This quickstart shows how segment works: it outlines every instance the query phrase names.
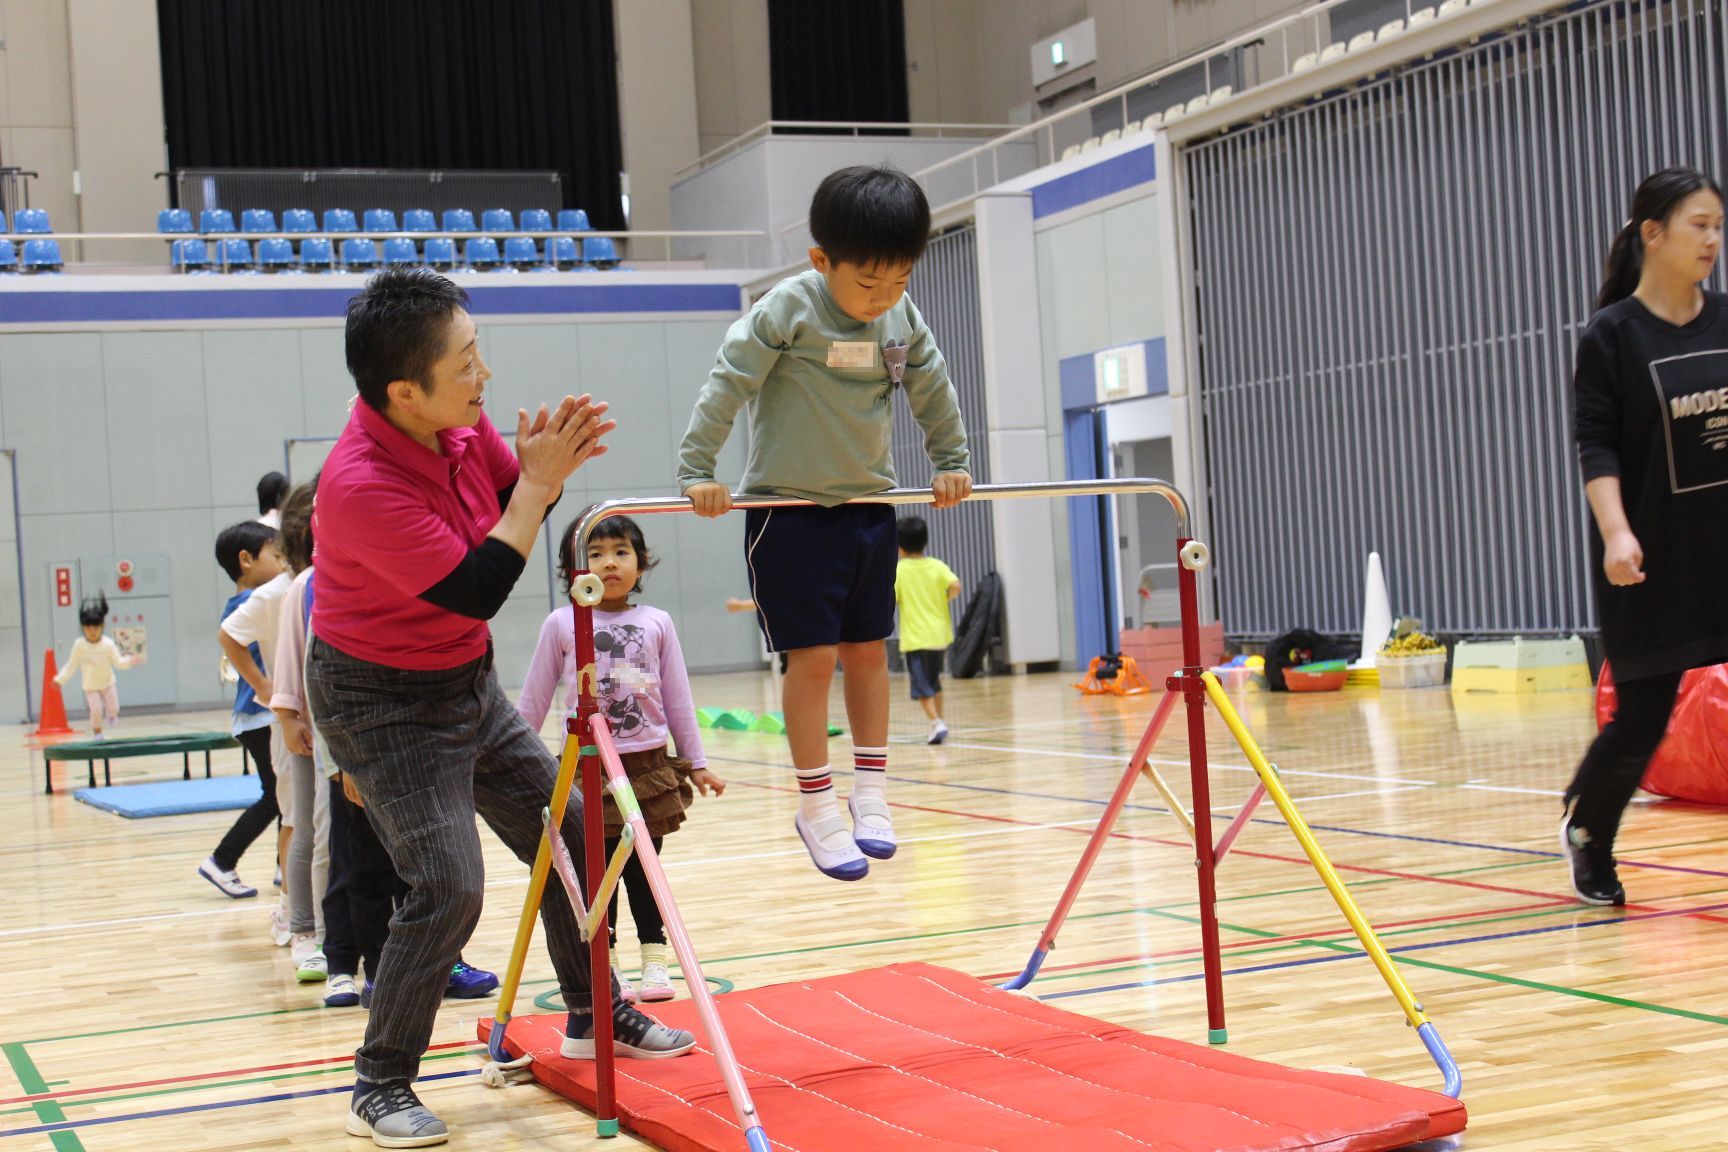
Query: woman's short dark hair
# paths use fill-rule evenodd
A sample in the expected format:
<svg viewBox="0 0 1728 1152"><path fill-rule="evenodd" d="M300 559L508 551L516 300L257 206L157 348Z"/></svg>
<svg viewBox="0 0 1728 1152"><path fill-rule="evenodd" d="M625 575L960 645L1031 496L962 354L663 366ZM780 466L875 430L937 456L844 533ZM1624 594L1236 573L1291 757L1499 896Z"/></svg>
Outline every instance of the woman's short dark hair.
<svg viewBox="0 0 1728 1152"><path fill-rule="evenodd" d="M318 475L310 481L293 489L282 504L282 522L280 532L280 542L284 557L295 573L303 571L311 564L314 546L312 519Z"/></svg>
<svg viewBox="0 0 1728 1152"><path fill-rule="evenodd" d="M638 569L638 579L631 591L641 592L641 576L657 565L658 561L647 547L643 533L634 520L624 516L612 516L601 520L590 533L590 542L609 539L621 539L627 541L635 552ZM578 518L571 521L565 529L560 543L558 572L566 597L570 593L575 574L586 569L586 563L578 564L574 552L575 538L580 522Z"/></svg>
<svg viewBox="0 0 1728 1152"><path fill-rule="evenodd" d="M923 190L908 174L886 166L855 166L833 172L823 180L813 196L808 223L815 242L833 262L844 262L866 268L881 264L914 264L923 254L930 234L930 210Z"/></svg>
<svg viewBox="0 0 1728 1152"><path fill-rule="evenodd" d="M290 487L287 477L280 472L270 471L260 478L256 487L259 515L281 507L283 501Z"/></svg>
<svg viewBox="0 0 1728 1152"><path fill-rule="evenodd" d="M396 380L411 380L430 390L432 367L445 353L445 337L455 311L468 308L468 294L449 279L424 268L392 268L374 275L348 304L346 326L346 362L361 397L377 411L386 410L388 385Z"/></svg>
<svg viewBox="0 0 1728 1152"><path fill-rule="evenodd" d="M1630 217L1614 238L1606 263L1603 281L1595 303L1596 310L1600 310L1633 294L1641 278L1643 255L1642 225L1646 220L1665 224L1686 198L1705 189L1722 199L1722 191L1716 181L1698 170L1686 167L1671 167L1651 174L1640 183L1633 196Z"/></svg>

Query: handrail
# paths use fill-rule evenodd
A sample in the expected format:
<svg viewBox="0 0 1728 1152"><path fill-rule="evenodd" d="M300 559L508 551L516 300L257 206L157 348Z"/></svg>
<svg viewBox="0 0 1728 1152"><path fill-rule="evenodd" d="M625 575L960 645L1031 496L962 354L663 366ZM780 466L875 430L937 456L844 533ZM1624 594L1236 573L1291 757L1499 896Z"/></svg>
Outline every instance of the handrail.
<svg viewBox="0 0 1728 1152"><path fill-rule="evenodd" d="M772 136L776 128L821 129L827 134L838 135L847 134L856 136L864 132L934 131L939 139L945 131L981 131L999 132L1011 129L1016 125L981 123L819 121L770 120L761 123L721 145L674 172L673 181L681 180L686 174L702 169L718 158L741 149L757 139Z"/></svg>
<svg viewBox="0 0 1728 1152"><path fill-rule="evenodd" d="M174 233L152 232L90 232L0 233L0 240L36 240L40 239L98 241L118 240L213 241L232 239L256 240L282 238L296 240L311 238L345 239L434 238L464 239L468 238L549 237L555 236L630 239L765 238L768 232L761 230L648 230L614 231L584 230L576 231L552 229L537 231L514 230L484 231L437 230L420 232L351 230L347 231L316 230L301 232L190 232Z"/></svg>
<svg viewBox="0 0 1728 1152"><path fill-rule="evenodd" d="M1161 495L1170 503L1176 519L1176 536L1187 541L1190 530L1190 508L1187 500L1171 482L1151 478L1119 478L1090 480L977 485L966 499L970 501L1149 494ZM581 555L593 527L607 516L625 514L636 515L694 512L694 503L687 497L672 497L606 500L591 506L581 514L576 537L577 555ZM850 503L900 505L933 503L933 491L928 488L906 489L897 488L853 499ZM815 505L815 501L787 496L734 494L731 509L771 508Z"/></svg>

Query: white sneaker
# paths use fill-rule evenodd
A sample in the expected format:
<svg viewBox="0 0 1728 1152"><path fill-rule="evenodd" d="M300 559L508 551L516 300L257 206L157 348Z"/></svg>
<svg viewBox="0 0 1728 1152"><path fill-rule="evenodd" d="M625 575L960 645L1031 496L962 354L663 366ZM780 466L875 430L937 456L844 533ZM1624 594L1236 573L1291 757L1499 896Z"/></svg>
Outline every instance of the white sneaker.
<svg viewBox="0 0 1728 1152"><path fill-rule="evenodd" d="M863 854L876 859L890 859L896 854L897 844L890 811L884 799L874 794L861 797L855 792L847 801L853 821L853 839Z"/></svg>
<svg viewBox="0 0 1728 1152"><path fill-rule="evenodd" d="M636 989L624 973L618 962L615 951L611 956L610 964L618 984L618 997L621 1001L633 1003L638 1000L638 993Z"/></svg>
<svg viewBox="0 0 1728 1152"><path fill-rule="evenodd" d="M229 897L239 899L257 896L257 890L245 884L239 877L236 870L224 870L217 865L213 857L209 857L198 867L198 874L206 879Z"/></svg>
<svg viewBox="0 0 1728 1152"><path fill-rule="evenodd" d="M817 869L832 878L845 881L856 881L868 875L869 864L838 814L823 818L814 826L807 823L802 812L795 814L795 827Z"/></svg>
<svg viewBox="0 0 1728 1152"><path fill-rule="evenodd" d="M944 742L949 733L948 726L942 720L936 720L933 725L926 742L929 745L938 745Z"/></svg>
<svg viewBox="0 0 1728 1152"><path fill-rule="evenodd" d="M653 1003L669 1001L675 998L676 993L670 978L666 963L668 946L664 944L644 944L641 949L642 957L641 982L638 998L640 1002Z"/></svg>
<svg viewBox="0 0 1728 1152"><path fill-rule="evenodd" d="M328 1007L356 1007L360 1001L360 992L354 976L343 974L333 974L328 977L324 997L324 1004Z"/></svg>
<svg viewBox="0 0 1728 1152"><path fill-rule="evenodd" d="M290 945L294 935L291 929L288 910L279 904L272 910L270 930L273 943L279 947L286 947Z"/></svg>
<svg viewBox="0 0 1728 1152"><path fill-rule="evenodd" d="M328 974L327 961L314 934L305 933L292 936L291 957L296 967L296 979L303 984L325 980Z"/></svg>

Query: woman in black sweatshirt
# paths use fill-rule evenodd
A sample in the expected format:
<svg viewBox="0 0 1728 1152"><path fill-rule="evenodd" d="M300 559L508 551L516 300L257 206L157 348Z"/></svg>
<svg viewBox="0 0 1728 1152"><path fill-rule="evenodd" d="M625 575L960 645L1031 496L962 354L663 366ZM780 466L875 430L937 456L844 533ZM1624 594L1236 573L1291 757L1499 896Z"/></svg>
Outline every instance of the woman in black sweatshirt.
<svg viewBox="0 0 1728 1152"><path fill-rule="evenodd" d="M1669 168L1646 178L1634 194L1631 217L1613 242L1596 311L1579 344L1575 370L1575 433L1593 523L1592 548L1602 635L1618 692L1616 714L1591 745L1566 792L1561 834L1577 898L1595 906L1626 903L1611 852L1621 818L1666 730L1682 675L1689 669L1728 661L1728 296L1702 290L1723 245L1723 193L1712 179L1691 169Z"/></svg>

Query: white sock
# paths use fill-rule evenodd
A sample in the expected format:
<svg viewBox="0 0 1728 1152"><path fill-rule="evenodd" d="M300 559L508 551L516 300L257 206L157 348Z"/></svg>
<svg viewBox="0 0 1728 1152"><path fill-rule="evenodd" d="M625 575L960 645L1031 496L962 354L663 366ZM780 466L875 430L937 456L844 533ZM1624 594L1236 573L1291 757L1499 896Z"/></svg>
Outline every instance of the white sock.
<svg viewBox="0 0 1728 1152"><path fill-rule="evenodd" d="M821 821L829 819L838 821L840 817L836 795L834 791L829 766L825 764L816 768L795 770L799 785L799 809L806 823L814 830Z"/></svg>

